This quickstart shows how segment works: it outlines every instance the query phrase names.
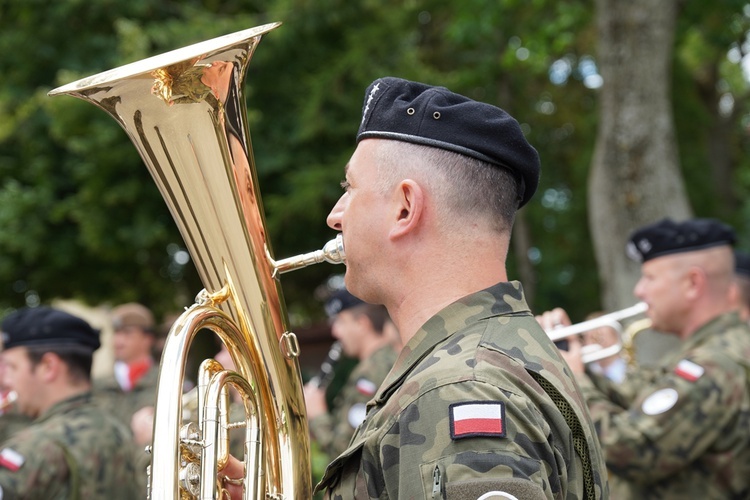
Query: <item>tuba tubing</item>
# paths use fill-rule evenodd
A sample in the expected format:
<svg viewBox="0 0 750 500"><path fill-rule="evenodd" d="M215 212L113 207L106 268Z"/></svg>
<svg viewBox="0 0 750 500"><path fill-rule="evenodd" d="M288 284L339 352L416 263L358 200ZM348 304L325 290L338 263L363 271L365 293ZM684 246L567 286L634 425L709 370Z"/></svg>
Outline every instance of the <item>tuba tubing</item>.
<svg viewBox="0 0 750 500"><path fill-rule="evenodd" d="M92 103L112 116L123 128L139 152L171 212L205 288L193 304L175 323L167 338L159 374L149 494L150 498L173 499L198 496L185 490L184 485L203 492L201 496L221 497L221 487L210 471L197 477L195 465L184 467L191 450L213 448L216 435L210 399L215 397L215 384L251 391L244 395L246 408L261 427L247 433L258 433L262 457L245 457L245 467L254 479L245 479L245 498L310 499L312 495L308 428L298 359L299 347L295 334L288 330L286 309L278 277L281 273L319 262L343 263L343 242L338 236L320 251L275 262L267 234L246 116L246 105L242 90L249 62L262 36L281 24L272 23L209 40L94 75L53 90L48 95L70 95ZM212 374L208 389L198 398L206 402L207 408L199 408L200 435L181 436L181 399L188 349L198 329L212 329L228 347L238 374L247 384L221 370ZM215 459L203 459L213 471Z"/></svg>

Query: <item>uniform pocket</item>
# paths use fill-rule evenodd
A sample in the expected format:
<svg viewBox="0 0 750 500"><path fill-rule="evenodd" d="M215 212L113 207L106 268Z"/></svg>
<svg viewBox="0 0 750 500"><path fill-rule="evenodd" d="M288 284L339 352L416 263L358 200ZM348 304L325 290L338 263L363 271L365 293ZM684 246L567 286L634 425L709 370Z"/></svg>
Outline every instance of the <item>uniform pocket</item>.
<svg viewBox="0 0 750 500"><path fill-rule="evenodd" d="M454 455L450 455L420 466L425 499L477 499L489 494L485 499L498 498L538 499L553 498L551 492L545 493L544 488L546 484L544 469L538 461L506 451L486 452L465 451Z"/></svg>

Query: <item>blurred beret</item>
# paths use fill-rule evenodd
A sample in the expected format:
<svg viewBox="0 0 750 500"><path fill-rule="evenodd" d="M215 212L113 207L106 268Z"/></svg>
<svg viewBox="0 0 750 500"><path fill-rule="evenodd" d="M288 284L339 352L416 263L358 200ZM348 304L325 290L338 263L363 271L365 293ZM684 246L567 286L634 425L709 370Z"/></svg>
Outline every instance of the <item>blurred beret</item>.
<svg viewBox="0 0 750 500"><path fill-rule="evenodd" d="M436 87L392 77L385 77L374 81L367 89L363 106L362 119L357 136L357 142L369 138L392 139L444 149L469 156L508 169L518 179L519 207L527 203L538 188L540 172L540 162L537 152L527 141L517 121L503 110L494 106L472 100L442 87Z"/></svg>
<svg viewBox="0 0 750 500"><path fill-rule="evenodd" d="M48 307L21 308L6 316L1 324L3 348L7 349L19 346L33 347L37 346L62 347L75 346L82 347L92 352L100 347L99 331L91 327L87 321L63 311Z"/></svg>
<svg viewBox="0 0 750 500"><path fill-rule="evenodd" d="M114 329L117 330L132 326L140 328L147 332L155 333L155 321L152 312L146 307L138 303L127 303L115 307L112 311L112 320Z"/></svg>
<svg viewBox="0 0 750 500"><path fill-rule="evenodd" d="M735 256L735 270L736 274L743 276L750 279L750 255L746 252L735 250L734 254Z"/></svg>
<svg viewBox="0 0 750 500"><path fill-rule="evenodd" d="M353 295L345 289L340 289L333 292L326 302L325 305L325 310L329 318L333 318L339 313L345 310L366 303Z"/></svg>
<svg viewBox="0 0 750 500"><path fill-rule="evenodd" d="M638 262L645 262L654 258L677 253L701 250L722 245L733 245L736 240L734 230L729 226L715 219L699 218L678 222L666 218L655 223L641 227L632 233L627 244L627 253L630 258Z"/></svg>

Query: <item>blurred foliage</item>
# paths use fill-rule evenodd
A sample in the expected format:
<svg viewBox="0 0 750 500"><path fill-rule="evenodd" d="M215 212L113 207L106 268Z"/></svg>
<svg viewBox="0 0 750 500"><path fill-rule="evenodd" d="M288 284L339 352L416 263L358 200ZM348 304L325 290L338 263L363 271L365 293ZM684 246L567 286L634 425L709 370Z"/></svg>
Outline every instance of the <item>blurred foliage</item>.
<svg viewBox="0 0 750 500"><path fill-rule="evenodd" d="M190 264L183 265L175 258L184 247L170 215L133 146L113 119L94 107L66 97L47 98L46 93L58 85L181 46L272 21L285 23L264 37L250 65L245 90L258 173L274 255L283 257L320 248L334 234L325 224L326 215L338 197L343 168L354 147L364 89L376 77L392 75L445 85L455 91L501 106L518 118L542 157L543 173L539 193L525 210L534 243L529 255L510 255L509 276L515 279L518 259L531 259L539 278L533 304L538 311L562 304L576 320L599 306L598 283L586 220L586 182L596 129L597 90L588 80L596 71L596 34L590 1L517 0L384 0L166 1L126 0L5 0L0 7L0 199L0 310L65 297L96 304L136 300L151 305L159 315L189 304L201 286ZM721 216L740 229L743 245L750 244L750 219L747 126L747 82L738 60L745 54L748 19L744 2L726 0L712 3L685 2L679 19L674 61L674 110L683 169L694 210L700 216ZM322 319L322 304L312 291L339 269L323 264L285 275L282 281L293 325ZM732 197L721 196L710 168L710 135L719 119L730 123L722 137L732 168ZM721 102L732 106L724 115L716 112Z"/></svg>

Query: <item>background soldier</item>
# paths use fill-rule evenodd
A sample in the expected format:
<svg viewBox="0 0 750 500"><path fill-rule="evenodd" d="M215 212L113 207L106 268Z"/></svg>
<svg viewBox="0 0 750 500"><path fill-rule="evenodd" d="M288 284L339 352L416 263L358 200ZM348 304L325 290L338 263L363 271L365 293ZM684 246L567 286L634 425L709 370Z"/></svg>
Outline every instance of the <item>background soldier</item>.
<svg viewBox="0 0 750 500"><path fill-rule="evenodd" d="M664 359L657 368L643 377L637 391L628 383L627 391L617 393L614 385L605 393L593 374L586 375L580 357L580 344L572 340L566 358L576 374L597 427L610 471L631 483L632 498L682 499L687 498L749 498L750 491L750 327L740 319L735 306L728 298L735 272L732 246L736 236L730 227L712 219L694 219L679 223L666 219L633 232L628 246L630 255L642 263L640 279L635 288L635 296L649 305L648 314L655 330L676 335L682 340L679 348Z"/></svg>
<svg viewBox="0 0 750 500"><path fill-rule="evenodd" d="M6 440L16 432L28 426L32 419L20 412L15 402L16 397L16 393L4 385L4 374L5 366L0 355L0 443Z"/></svg>
<svg viewBox="0 0 750 500"><path fill-rule="evenodd" d="M136 303L126 303L112 309L113 341L115 362L112 376L97 379L94 384L96 401L120 419L124 424L130 428L133 435L137 435L130 444L136 465L140 491L145 494L147 486L147 475L146 468L150 462L150 458L139 439L142 433L142 419L134 423L134 415L141 409L154 407L156 397L159 368L153 357L156 335L156 327L153 315L146 306Z"/></svg>
<svg viewBox="0 0 750 500"><path fill-rule="evenodd" d="M129 451L129 431L117 419L92 403L90 376L93 352L100 346L98 332L82 319L52 308L21 309L7 316L2 324L4 350L1 356L5 364L4 383L17 394L17 406L21 412L35 419L31 425L17 433L3 444L0 453L0 495L6 498L101 498L128 499L137 497L132 455Z"/></svg>
<svg viewBox="0 0 750 500"><path fill-rule="evenodd" d="M368 304L353 296L347 290L343 289L333 293L326 304L326 311L332 322L332 335L341 343L343 352L348 356L360 360L349 376L340 394L335 399L330 412L325 401L325 389L309 383L305 387L305 399L312 436L329 456L333 458L345 450L355 430L365 418L367 402L373 397L396 360L397 354L392 343L392 338L385 329L388 319L388 314L384 306Z"/></svg>

